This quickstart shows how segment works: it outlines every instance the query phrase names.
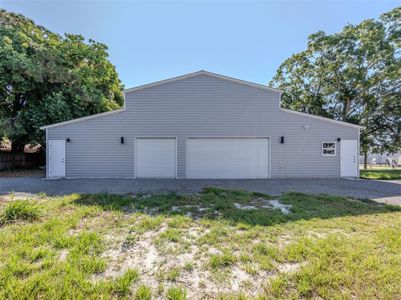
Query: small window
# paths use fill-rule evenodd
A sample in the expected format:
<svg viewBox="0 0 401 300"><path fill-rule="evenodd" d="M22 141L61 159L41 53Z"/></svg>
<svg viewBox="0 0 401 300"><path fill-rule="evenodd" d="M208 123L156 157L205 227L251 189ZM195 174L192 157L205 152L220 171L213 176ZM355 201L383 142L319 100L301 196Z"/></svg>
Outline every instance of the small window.
<svg viewBox="0 0 401 300"><path fill-rule="evenodd" d="M336 143L334 142L323 142L322 145L322 155L325 156L335 156L336 154Z"/></svg>

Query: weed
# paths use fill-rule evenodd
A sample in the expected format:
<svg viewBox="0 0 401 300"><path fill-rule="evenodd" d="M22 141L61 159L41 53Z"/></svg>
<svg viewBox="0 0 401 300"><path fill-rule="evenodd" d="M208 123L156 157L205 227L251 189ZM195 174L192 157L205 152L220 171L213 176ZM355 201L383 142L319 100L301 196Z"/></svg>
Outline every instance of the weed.
<svg viewBox="0 0 401 300"><path fill-rule="evenodd" d="M246 263L245 266L245 272L246 272L251 275L256 275L258 271L252 264L248 263Z"/></svg>
<svg viewBox="0 0 401 300"><path fill-rule="evenodd" d="M164 221L164 217L162 216L153 217L145 215L144 215L132 229L134 231L138 233L139 234L141 234L147 231L154 230L158 229L163 221Z"/></svg>
<svg viewBox="0 0 401 300"><path fill-rule="evenodd" d="M142 284L137 289L135 295L135 299L138 300L150 300L152 295L151 288L146 285Z"/></svg>
<svg viewBox="0 0 401 300"><path fill-rule="evenodd" d="M246 263L252 261L252 260L249 254L244 252L241 252L239 258L240 261L244 263Z"/></svg>
<svg viewBox="0 0 401 300"><path fill-rule="evenodd" d="M225 267L229 266L234 264L237 260L236 256L231 252L229 250L225 250L222 254L212 254L210 258L210 264L212 268Z"/></svg>
<svg viewBox="0 0 401 300"><path fill-rule="evenodd" d="M124 243L123 241L122 247L125 249L130 248L135 244L138 239L137 235L131 234L126 237Z"/></svg>
<svg viewBox="0 0 401 300"><path fill-rule="evenodd" d="M188 261L186 262L185 262L184 266L184 270L188 272L192 272L194 269L194 264L192 262Z"/></svg>
<svg viewBox="0 0 401 300"><path fill-rule="evenodd" d="M181 238L180 236L180 232L176 229L167 229L167 230L161 233L159 237L159 242L167 241L175 243L179 242Z"/></svg>
<svg viewBox="0 0 401 300"><path fill-rule="evenodd" d="M269 256L270 257L273 259L277 259L278 255L278 249L274 247L269 247L264 243L257 243L257 244L253 246L253 252L257 255Z"/></svg>
<svg viewBox="0 0 401 300"><path fill-rule="evenodd" d="M17 200L13 201L10 201L6 206L0 218L0 225L2 224L20 220L23 221L33 221L38 219L40 214L40 210L38 206L27 200Z"/></svg>
<svg viewBox="0 0 401 300"><path fill-rule="evenodd" d="M190 227L192 223L192 219L186 216L176 215L178 216L173 216L172 218L168 219L167 223L169 227L176 228L186 228Z"/></svg>
<svg viewBox="0 0 401 300"><path fill-rule="evenodd" d="M185 300L186 298L186 290L178 287L172 287L167 290L166 297L169 300Z"/></svg>
<svg viewBox="0 0 401 300"><path fill-rule="evenodd" d="M170 281L176 281L180 274L180 269L177 267L173 267L172 269L168 271L166 275L166 279Z"/></svg>
<svg viewBox="0 0 401 300"><path fill-rule="evenodd" d="M133 283L137 281L139 277L139 274L137 270L129 269L121 276L116 279L115 280L112 287L113 292L118 294L121 295L127 295L130 291L130 287Z"/></svg>

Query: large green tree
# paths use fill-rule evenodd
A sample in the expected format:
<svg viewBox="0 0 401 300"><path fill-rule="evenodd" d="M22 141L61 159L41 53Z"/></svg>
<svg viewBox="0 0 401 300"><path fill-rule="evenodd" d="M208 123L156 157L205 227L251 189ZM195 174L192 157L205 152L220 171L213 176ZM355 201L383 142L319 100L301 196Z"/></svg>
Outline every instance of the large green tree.
<svg viewBox="0 0 401 300"><path fill-rule="evenodd" d="M21 152L26 144L44 144L44 134L40 126L119 108L123 103L122 86L114 67L108 60L107 46L89 39L87 43L82 36L69 34L63 36L53 33L23 16L0 9L0 137L7 138L12 142L12 152Z"/></svg>
<svg viewBox="0 0 401 300"><path fill-rule="evenodd" d="M401 148L401 18L401 8L397 8L376 19L368 19L357 25L347 25L341 32L333 34L327 34L321 31L309 36L306 50L292 56L281 65L270 84L284 90L282 106L289 108L362 125L367 128L362 131L361 138L362 151L365 155L369 150L394 152Z"/></svg>

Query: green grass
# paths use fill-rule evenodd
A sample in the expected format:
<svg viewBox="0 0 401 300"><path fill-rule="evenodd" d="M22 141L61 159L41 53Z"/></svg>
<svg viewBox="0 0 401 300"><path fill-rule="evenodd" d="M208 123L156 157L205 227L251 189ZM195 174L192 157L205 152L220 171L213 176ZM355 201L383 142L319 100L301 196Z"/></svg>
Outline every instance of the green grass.
<svg viewBox="0 0 401 300"><path fill-rule="evenodd" d="M173 287L169 289L168 289L167 293L167 297L165 297L169 300L183 300L187 299L186 297L186 293L185 289L182 289L177 287Z"/></svg>
<svg viewBox="0 0 401 300"><path fill-rule="evenodd" d="M127 270L122 276L118 278L113 282L112 287L113 292L114 292L120 295L126 295L130 293L130 288L133 282L137 281L139 276L138 271L136 270Z"/></svg>
<svg viewBox="0 0 401 300"><path fill-rule="evenodd" d="M180 274L180 269L176 267L173 267L172 269L168 271L166 275L166 279L170 281L176 281Z"/></svg>
<svg viewBox="0 0 401 300"><path fill-rule="evenodd" d="M141 285L141 287L140 285L136 291L135 295L135 299L137 300L150 300L152 297L152 291L150 287L146 285Z"/></svg>
<svg viewBox="0 0 401 300"><path fill-rule="evenodd" d="M194 270L194 266L193 262L189 261L187 261L186 263L185 261L184 270L188 272L192 272Z"/></svg>
<svg viewBox="0 0 401 300"><path fill-rule="evenodd" d="M226 250L221 254L215 254L211 255L210 260L210 264L212 268L226 267L232 265L236 262L237 258L236 257L231 251L227 250Z"/></svg>
<svg viewBox="0 0 401 300"><path fill-rule="evenodd" d="M401 179L401 170L400 168L396 169L384 168L378 168L376 169L366 169L368 170L361 169L360 172L360 177L363 178L367 179L384 180L394 180Z"/></svg>
<svg viewBox="0 0 401 300"><path fill-rule="evenodd" d="M336 196L287 193L279 198L282 203L292 205L291 214L287 215L273 209L239 210L233 203L249 204L255 198L271 198L270 196L242 191L207 188L201 194L187 195L166 194L134 197L103 194L99 195L72 195L56 197L38 195L36 199L14 200L12 196L0 204L0 299L119 299L123 298L144 299L158 298L167 299L189 299L196 296L226 299L267 298L295 299L300 298L366 298L393 299L401 295L401 207L376 204L368 200L359 201ZM232 282L245 277L243 281L237 282L238 292L233 292ZM202 214L196 215L196 205L203 208ZM186 209L172 211L172 207L180 206ZM196 218L185 216L190 210Z"/></svg>
<svg viewBox="0 0 401 300"><path fill-rule="evenodd" d="M19 220L28 221L32 221L38 219L40 214L40 210L38 206L30 201L24 200L15 200L17 201L12 201L7 204L3 212L0 217L0 224L8 223Z"/></svg>

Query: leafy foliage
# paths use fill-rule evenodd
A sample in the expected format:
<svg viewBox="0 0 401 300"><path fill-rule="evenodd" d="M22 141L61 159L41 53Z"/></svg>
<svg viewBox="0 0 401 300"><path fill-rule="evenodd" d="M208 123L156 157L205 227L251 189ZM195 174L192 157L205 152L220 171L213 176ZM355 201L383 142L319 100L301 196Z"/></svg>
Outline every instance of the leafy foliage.
<svg viewBox="0 0 401 300"><path fill-rule="evenodd" d="M44 144L44 132L38 128L45 125L119 108L123 104L122 87L114 67L108 60L107 46L89 39L88 43L81 35L66 34L62 36L56 34L20 15L0 10L0 136L5 137L12 141L13 151L22 151L24 144Z"/></svg>
<svg viewBox="0 0 401 300"><path fill-rule="evenodd" d="M401 10L401 6L391 11L382 15L378 20L370 19L364 21L357 25L347 25L341 32L333 34L327 34L321 31L309 36L307 49L290 57L279 68L270 85L284 89L282 105L287 108L358 124L365 126L366 130L362 131L361 139L363 152L371 150L394 152L401 148Z"/></svg>

